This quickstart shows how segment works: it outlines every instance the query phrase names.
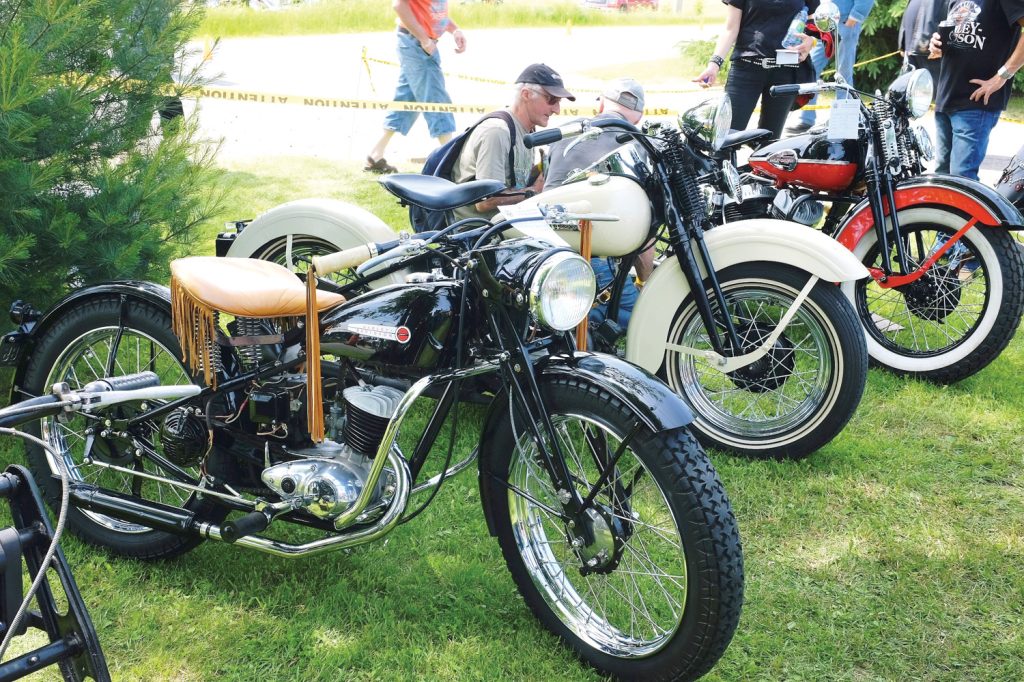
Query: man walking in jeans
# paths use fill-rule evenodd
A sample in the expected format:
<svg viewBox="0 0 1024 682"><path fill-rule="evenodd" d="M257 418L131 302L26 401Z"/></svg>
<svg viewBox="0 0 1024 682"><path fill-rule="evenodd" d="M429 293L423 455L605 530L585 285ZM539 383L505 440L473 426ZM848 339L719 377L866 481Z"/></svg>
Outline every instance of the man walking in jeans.
<svg viewBox="0 0 1024 682"><path fill-rule="evenodd" d="M950 37L949 45L943 45L937 32L931 38L929 59L941 59L936 101L936 172L977 179L980 166L986 154L990 133L1009 101L1012 79L1024 62L1024 42L1021 31L1024 21L1024 0L951 0L949 17L957 22Z"/></svg>
<svg viewBox="0 0 1024 682"><path fill-rule="evenodd" d="M467 44L462 32L448 16L448 0L393 0L392 6L398 16L397 38L400 73L394 101L441 103L452 102L446 89L437 46L438 39L446 33L451 33L456 45L455 53L463 53ZM368 155L365 171L377 173L395 173L398 169L386 162L384 154L387 145L396 131L406 136L419 114L413 111L390 111L385 118L383 134ZM455 130L454 115L446 112L424 112L431 137L437 138L439 145L448 141Z"/></svg>
<svg viewBox="0 0 1024 682"><path fill-rule="evenodd" d="M835 51L836 72L848 84L853 85L853 66L856 61L858 41L865 21L874 6L875 0L835 0L835 4L840 12L840 23L838 27L838 44ZM795 117L795 121L786 128L786 132L792 134L803 133L813 126L815 119L815 111L812 107L818 102L816 95ZM816 78L820 78L823 70L827 63L823 41L817 43L811 52L809 58L812 64ZM845 93L836 92L837 99L845 97Z"/></svg>

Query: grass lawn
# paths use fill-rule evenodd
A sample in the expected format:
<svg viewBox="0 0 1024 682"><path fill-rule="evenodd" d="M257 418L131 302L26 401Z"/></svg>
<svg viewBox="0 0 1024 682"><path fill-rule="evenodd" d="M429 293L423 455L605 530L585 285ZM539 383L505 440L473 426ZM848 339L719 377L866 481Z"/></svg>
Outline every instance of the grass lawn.
<svg viewBox="0 0 1024 682"><path fill-rule="evenodd" d="M724 5L716 0L681 0L681 11L675 11L675 2L663 1L657 11L638 9L627 13L584 9L578 1L562 0L543 2L536 0L508 0L500 4L485 2L451 2L449 9L450 15L459 25L475 29L565 26L604 26L666 24L722 23L725 15ZM395 17L389 3L376 0L324 0L313 4L296 5L280 11L253 10L245 6L230 6L207 9L205 18L197 33L197 37L228 37L349 33L393 30Z"/></svg>
<svg viewBox="0 0 1024 682"><path fill-rule="evenodd" d="M1024 680L1024 388L1024 344L1019 336L997 361L978 375L952 387L936 387L871 370L865 398L852 422L834 442L802 463L758 462L711 453L737 513L745 549L747 589L745 609L735 640L708 680ZM63 544L100 634L115 680L598 680L535 622L516 592L495 542L485 531L474 475L468 472L447 484L427 513L376 544L314 559L285 560L209 542L178 561L150 564L114 558L70 538ZM225 165L223 176L232 189L222 219L249 217L282 201L315 194L353 200L399 225L405 213L356 167L295 158L246 166ZM458 448L471 448L478 416L468 411ZM196 253L210 253L218 225L210 223L208 239L196 245ZM20 447L4 439L5 460L20 460ZM416 436L416 423L404 437Z"/></svg>

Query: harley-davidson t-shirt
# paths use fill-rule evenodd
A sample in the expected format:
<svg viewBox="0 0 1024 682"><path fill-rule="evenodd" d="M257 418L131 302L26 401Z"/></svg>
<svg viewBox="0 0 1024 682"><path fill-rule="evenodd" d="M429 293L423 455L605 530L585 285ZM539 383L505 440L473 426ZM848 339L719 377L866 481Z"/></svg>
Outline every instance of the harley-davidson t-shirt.
<svg viewBox="0 0 1024 682"><path fill-rule="evenodd" d="M970 101L970 95L980 86L970 83L972 79L987 80L993 77L1015 48L1021 28L1018 22L1024 15L1024 0L950 0L948 17L956 23L948 45L943 46L940 75L937 90L936 109L945 113L968 109L980 109L1000 112L1007 107L1012 85L1008 83L990 97L988 106L981 101Z"/></svg>
<svg viewBox="0 0 1024 682"><path fill-rule="evenodd" d="M794 18L805 6L810 15L819 6L819 0L723 0L724 4L736 7L743 13L732 57L733 61L742 57L762 58L766 57L775 58L777 49L782 48L782 43Z"/></svg>

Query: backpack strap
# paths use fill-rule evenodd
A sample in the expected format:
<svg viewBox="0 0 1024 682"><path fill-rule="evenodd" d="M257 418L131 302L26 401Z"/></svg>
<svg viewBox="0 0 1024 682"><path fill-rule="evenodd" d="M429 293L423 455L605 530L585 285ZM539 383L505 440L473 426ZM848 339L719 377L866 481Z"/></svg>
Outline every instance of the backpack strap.
<svg viewBox="0 0 1024 682"><path fill-rule="evenodd" d="M511 188L515 188L515 159L516 129L515 124L510 113L504 110L500 110L489 115L485 118L500 118L504 119L508 127L510 138L510 146L507 164L507 187Z"/></svg>

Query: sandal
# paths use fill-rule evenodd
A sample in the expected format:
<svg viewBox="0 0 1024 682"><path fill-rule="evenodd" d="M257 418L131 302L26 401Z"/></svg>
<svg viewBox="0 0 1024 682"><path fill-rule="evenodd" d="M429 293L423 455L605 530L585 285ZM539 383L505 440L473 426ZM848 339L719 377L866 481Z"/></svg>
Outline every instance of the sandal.
<svg viewBox="0 0 1024 682"><path fill-rule="evenodd" d="M390 174L399 172L397 168L387 163L386 159L382 157L378 160L374 161L369 155L367 158L367 164L364 168L364 172L370 172L380 174Z"/></svg>

